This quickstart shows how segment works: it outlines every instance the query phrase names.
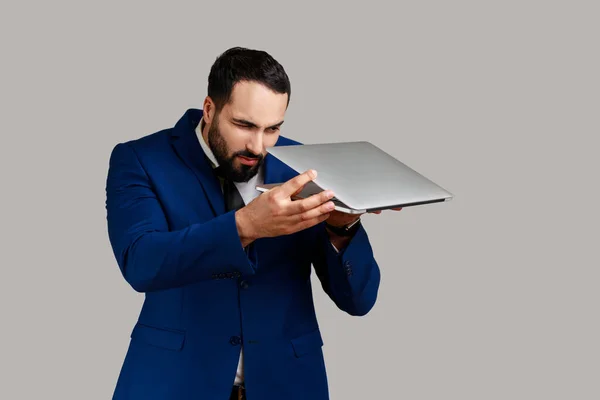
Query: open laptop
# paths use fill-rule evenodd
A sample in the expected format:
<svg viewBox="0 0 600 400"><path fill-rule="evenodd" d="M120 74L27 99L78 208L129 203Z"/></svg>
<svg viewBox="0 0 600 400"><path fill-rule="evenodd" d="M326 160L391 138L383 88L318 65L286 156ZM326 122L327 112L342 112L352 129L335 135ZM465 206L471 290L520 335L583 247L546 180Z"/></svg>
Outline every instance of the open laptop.
<svg viewBox="0 0 600 400"><path fill-rule="evenodd" d="M317 170L317 178L307 184L297 197L304 198L327 189L333 190L335 196L332 200L337 211L354 214L447 201L455 197L451 193L401 162L368 141L350 142L276 146L266 149L269 153L299 173L312 169ZM278 183L257 185L256 189L264 192L284 183Z"/></svg>

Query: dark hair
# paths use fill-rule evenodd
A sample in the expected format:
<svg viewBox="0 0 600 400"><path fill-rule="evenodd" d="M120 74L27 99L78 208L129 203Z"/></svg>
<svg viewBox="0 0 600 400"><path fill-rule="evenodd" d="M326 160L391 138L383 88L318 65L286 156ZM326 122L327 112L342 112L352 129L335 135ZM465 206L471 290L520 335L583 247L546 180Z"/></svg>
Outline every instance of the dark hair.
<svg viewBox="0 0 600 400"><path fill-rule="evenodd" d="M291 85L288 77L283 67L270 55L265 51L249 49L241 47L233 47L222 53L216 60L211 68L208 79L208 94L214 102L217 110L220 110L223 106L229 102L233 87L237 83L241 81L254 81L264 85L277 93L288 94L287 105L289 105L291 93Z"/></svg>

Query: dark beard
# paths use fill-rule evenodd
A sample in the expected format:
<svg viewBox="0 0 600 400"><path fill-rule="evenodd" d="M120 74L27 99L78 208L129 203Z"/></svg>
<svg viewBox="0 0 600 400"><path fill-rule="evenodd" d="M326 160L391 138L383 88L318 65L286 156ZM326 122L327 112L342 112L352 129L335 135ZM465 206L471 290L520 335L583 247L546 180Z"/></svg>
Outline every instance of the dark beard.
<svg viewBox="0 0 600 400"><path fill-rule="evenodd" d="M226 178L236 182L246 182L256 175L264 161L264 156L261 154L257 155L245 150L236 152L229 156L229 150L225 141L221 135L218 128L218 115L215 115L213 123L210 127L208 133L208 144L224 174ZM250 158L255 158L259 161L253 166L249 166L241 164L239 169L234 168L234 163L235 159L238 155Z"/></svg>

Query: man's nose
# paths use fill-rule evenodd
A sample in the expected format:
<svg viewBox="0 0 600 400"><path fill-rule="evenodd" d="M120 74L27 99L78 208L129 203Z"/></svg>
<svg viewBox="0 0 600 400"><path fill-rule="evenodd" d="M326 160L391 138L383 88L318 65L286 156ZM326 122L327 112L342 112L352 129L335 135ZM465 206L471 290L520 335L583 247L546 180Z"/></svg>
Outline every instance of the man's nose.
<svg viewBox="0 0 600 400"><path fill-rule="evenodd" d="M256 155L258 155L262 154L263 150L263 137L262 133L258 133L254 135L253 136L249 143L248 141L247 147L248 151Z"/></svg>

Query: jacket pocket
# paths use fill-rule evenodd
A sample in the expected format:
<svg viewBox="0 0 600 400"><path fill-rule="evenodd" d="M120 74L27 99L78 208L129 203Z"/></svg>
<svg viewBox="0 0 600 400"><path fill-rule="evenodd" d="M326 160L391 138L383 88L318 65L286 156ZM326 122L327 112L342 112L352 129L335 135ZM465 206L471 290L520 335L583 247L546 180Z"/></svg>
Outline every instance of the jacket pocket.
<svg viewBox="0 0 600 400"><path fill-rule="evenodd" d="M290 340L295 353L296 357L300 357L309 353L316 350L320 349L323 345L323 341L319 329L313 331L296 338Z"/></svg>
<svg viewBox="0 0 600 400"><path fill-rule="evenodd" d="M160 328L142 324L137 322L131 334L132 340L137 340L155 346L176 351L180 350L183 346L185 336L185 332L182 331Z"/></svg>

